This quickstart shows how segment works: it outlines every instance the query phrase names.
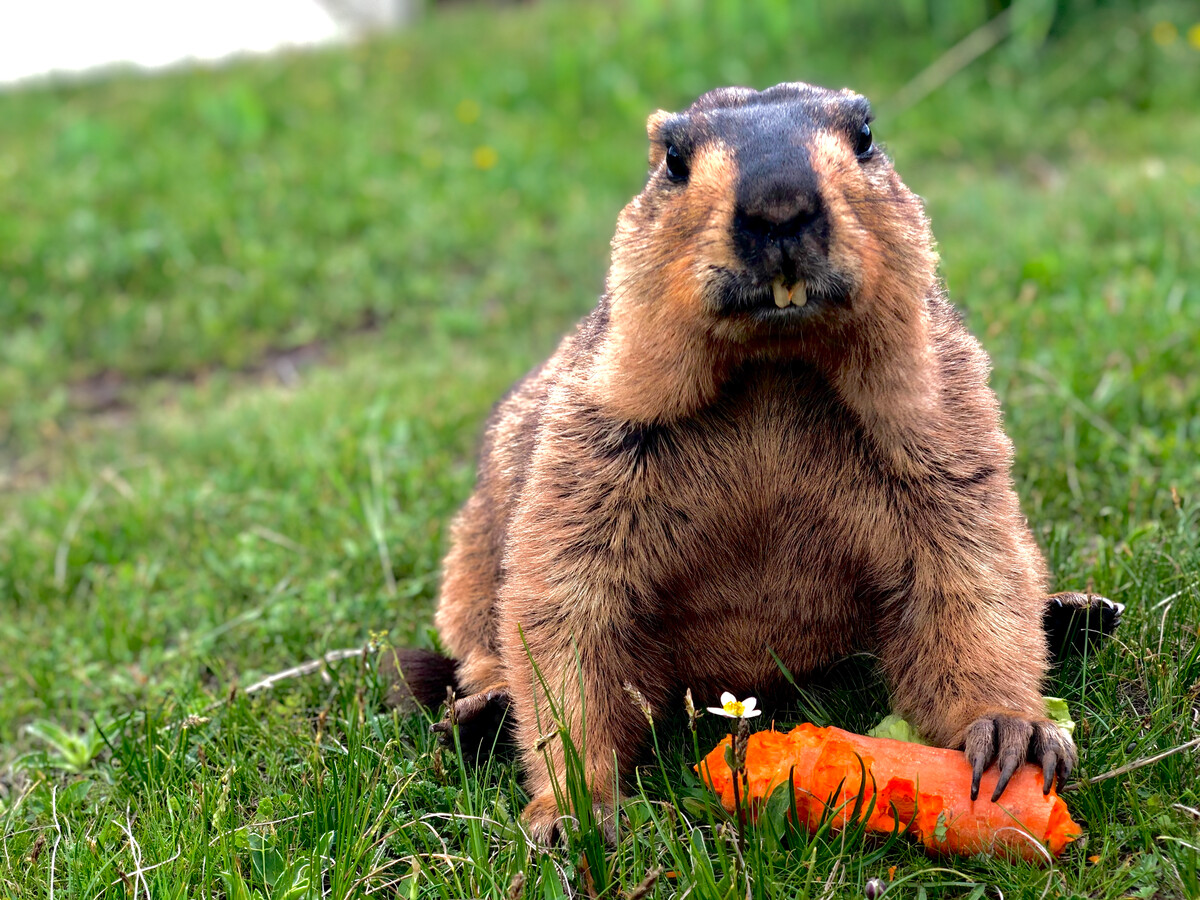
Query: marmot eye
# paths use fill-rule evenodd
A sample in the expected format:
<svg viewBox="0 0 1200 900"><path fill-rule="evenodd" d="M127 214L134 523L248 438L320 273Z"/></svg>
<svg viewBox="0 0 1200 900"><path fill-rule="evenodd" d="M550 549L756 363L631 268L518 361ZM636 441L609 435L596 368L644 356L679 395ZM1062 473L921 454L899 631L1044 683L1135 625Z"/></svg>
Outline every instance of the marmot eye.
<svg viewBox="0 0 1200 900"><path fill-rule="evenodd" d="M683 156L673 144L668 144L666 151L666 171L669 178L674 181L683 181L687 179L690 170L686 161Z"/></svg>
<svg viewBox="0 0 1200 900"><path fill-rule="evenodd" d="M856 156L862 159L870 156L874 149L873 136L869 124L864 123L855 138L855 146L854 148Z"/></svg>

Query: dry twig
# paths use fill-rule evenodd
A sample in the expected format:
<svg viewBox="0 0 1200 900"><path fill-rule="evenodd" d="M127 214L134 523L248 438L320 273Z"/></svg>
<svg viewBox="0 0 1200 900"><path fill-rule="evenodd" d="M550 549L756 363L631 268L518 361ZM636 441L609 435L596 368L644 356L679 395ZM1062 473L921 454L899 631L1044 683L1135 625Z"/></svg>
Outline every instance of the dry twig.
<svg viewBox="0 0 1200 900"><path fill-rule="evenodd" d="M1100 782L1144 767L1176 754L1195 747L1200 746L1200 737L1198 737L1161 753L1135 761L1096 776L1065 786L1062 791L1080 790L1083 786Z"/></svg>

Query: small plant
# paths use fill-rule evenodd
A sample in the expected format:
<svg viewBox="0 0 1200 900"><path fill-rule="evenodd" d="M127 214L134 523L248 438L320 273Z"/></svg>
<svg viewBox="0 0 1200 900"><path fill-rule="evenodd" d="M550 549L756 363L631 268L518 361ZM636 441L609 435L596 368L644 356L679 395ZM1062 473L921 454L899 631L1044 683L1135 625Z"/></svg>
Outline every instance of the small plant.
<svg viewBox="0 0 1200 900"><path fill-rule="evenodd" d="M738 840L739 847L744 844L746 828L746 812L744 798L748 803L748 784L745 768L746 755L750 733L748 719L761 715L761 710L757 710L757 699L749 696L745 701L738 701L733 693L726 692L721 695L721 707L707 707L708 712L737 720L737 725L731 736L731 745L727 748L725 757L732 774L733 782L734 803L737 812Z"/></svg>
<svg viewBox="0 0 1200 900"><path fill-rule="evenodd" d="M231 900L305 900L321 897L320 887L332 862L330 855L335 835L333 831L323 835L311 858L298 859L288 863L269 835L251 832L245 838L255 879L265 885L265 891L251 884L236 869L220 872ZM313 858L319 862L319 871L313 876Z"/></svg>
<svg viewBox="0 0 1200 900"><path fill-rule="evenodd" d="M51 720L38 720L26 726L26 733L45 744L48 749L41 761L50 768L74 774L84 772L104 747L104 738L93 720L81 733L72 733Z"/></svg>

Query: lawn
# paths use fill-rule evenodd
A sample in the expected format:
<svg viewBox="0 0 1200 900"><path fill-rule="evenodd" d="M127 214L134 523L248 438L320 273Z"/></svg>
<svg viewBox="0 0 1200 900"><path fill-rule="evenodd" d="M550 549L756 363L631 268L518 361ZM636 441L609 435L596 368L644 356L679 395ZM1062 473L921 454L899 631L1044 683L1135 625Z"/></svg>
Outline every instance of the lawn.
<svg viewBox="0 0 1200 900"><path fill-rule="evenodd" d="M349 47L204 70L0 92L0 897L187 896L629 897L656 870L648 896L861 897L868 878L895 879L888 897L1200 897L1200 754L1193 750L1088 783L1200 736L1200 118L1200 16L1190 4L1107 4L1042 38L1034 19L918 96L911 80L984 21L957 4L746 4L700 3L453 5L400 34ZM1088 833L1050 870L983 859L939 860L853 832L808 836L752 827L739 857L723 819L687 772L694 748L682 718L657 723L661 752L643 768L615 850L590 829L549 855L531 849L516 824L525 798L510 755L474 764L432 742L425 718L382 712L372 666L353 656L252 692L257 681L329 652L374 642L427 645L447 522L471 487L476 439L489 406L595 302L616 215L645 177L644 117L724 82L764 86L793 78L856 88L876 101L875 130L932 216L949 291L994 359L994 380L1017 451L1017 489L1061 588L1091 588L1128 605L1118 640L1054 673L1046 690L1069 700L1082 756L1070 806ZM887 711L884 689L868 663L852 663L804 694L783 722L812 718L862 731ZM700 721L700 746L712 746L724 732L711 718Z"/></svg>

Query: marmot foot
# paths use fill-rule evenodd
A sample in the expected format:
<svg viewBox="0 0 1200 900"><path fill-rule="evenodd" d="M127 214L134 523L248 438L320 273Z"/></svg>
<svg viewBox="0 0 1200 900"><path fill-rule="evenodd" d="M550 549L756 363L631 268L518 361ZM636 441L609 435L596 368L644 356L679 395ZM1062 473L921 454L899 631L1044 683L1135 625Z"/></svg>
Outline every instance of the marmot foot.
<svg viewBox="0 0 1200 900"><path fill-rule="evenodd" d="M1043 625L1046 632L1052 660L1056 666L1068 655L1086 651L1094 652L1100 640L1112 634L1121 622L1124 605L1093 593L1063 592L1049 596L1043 616Z"/></svg>
<svg viewBox="0 0 1200 900"><path fill-rule="evenodd" d="M505 687L501 686L455 699L453 710L447 708L442 719L432 724L431 728L444 746L453 746L453 733L455 722L458 726L459 739L465 753L473 753L490 739L494 739L501 729L511 701Z"/></svg>

